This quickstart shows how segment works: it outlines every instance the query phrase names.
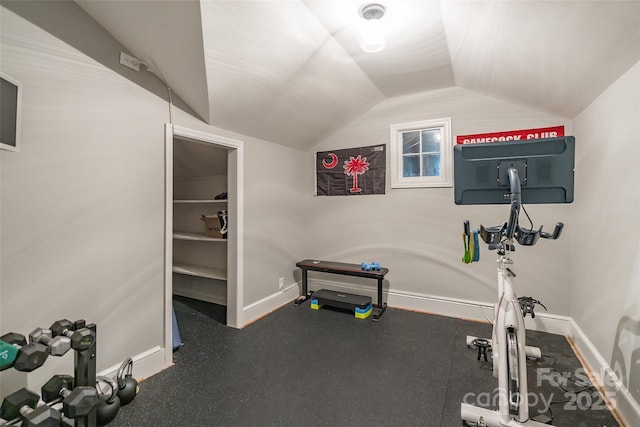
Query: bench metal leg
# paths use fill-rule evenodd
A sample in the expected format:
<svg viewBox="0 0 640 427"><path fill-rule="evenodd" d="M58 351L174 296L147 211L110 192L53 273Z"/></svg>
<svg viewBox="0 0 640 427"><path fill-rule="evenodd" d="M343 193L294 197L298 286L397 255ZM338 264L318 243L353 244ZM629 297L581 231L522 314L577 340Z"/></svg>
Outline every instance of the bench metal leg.
<svg viewBox="0 0 640 427"><path fill-rule="evenodd" d="M310 298L313 293L312 291L308 291L308 285L307 276L308 270L303 268L302 271L302 295L295 300L294 303L295 305L299 305L303 302Z"/></svg>
<svg viewBox="0 0 640 427"><path fill-rule="evenodd" d="M374 311L372 318L373 321L378 321L383 314L387 307L387 304L383 302L383 289L382 285L383 279L379 277L378 282L378 298L377 307Z"/></svg>

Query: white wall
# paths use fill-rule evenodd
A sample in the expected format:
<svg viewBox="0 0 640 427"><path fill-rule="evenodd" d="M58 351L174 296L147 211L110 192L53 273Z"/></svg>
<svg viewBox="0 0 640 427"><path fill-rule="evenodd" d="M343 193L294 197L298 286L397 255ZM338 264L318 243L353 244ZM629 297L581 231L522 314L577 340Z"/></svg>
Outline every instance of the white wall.
<svg viewBox="0 0 640 427"><path fill-rule="evenodd" d="M306 153L279 145L262 143L254 145L245 155L245 249L244 254L245 306L278 291L280 277L284 278L284 286L288 287L295 283L294 273L296 272L295 262L304 258L308 246L312 245L308 238L308 214L310 209L305 200L313 179L307 174Z"/></svg>
<svg viewBox="0 0 640 427"><path fill-rule="evenodd" d="M117 365L125 358L163 347L164 278L164 124L169 118L166 101L93 59L85 42L82 52L54 35L55 27L46 31L2 5L1 24L2 71L20 81L24 87L21 153L1 153L0 216L1 222L0 331L27 334L36 327L47 327L57 318L84 319L98 324L98 371ZM305 243L298 237L304 210L294 199L306 186L300 176L305 153L267 142L219 130L176 109L176 124L245 141L245 305L278 291L278 277L287 277L285 284L292 284L293 267ZM111 37L72 2L50 3L46 6L58 12L56 23L65 30L80 28L85 40L93 40L93 48L117 63L120 47ZM70 352L64 358L49 359L44 367L26 375L11 369L0 373L0 398L24 384L36 389L53 373L73 372L73 357Z"/></svg>
<svg viewBox="0 0 640 427"><path fill-rule="evenodd" d="M495 301L497 290L495 275L495 254L482 249L480 264L465 265L461 261L463 250L461 238L463 220L470 219L472 227L503 224L508 218L508 206L458 206L454 204L453 188L390 189L390 163L387 157L386 195L308 198L314 213L312 225L314 245L310 250L309 257L349 262L376 261L389 268L389 287L393 291L491 303ZM566 134L571 134L570 121L459 88L451 88L389 99L376 106L348 126L315 146L316 151L389 143L390 124L437 118L452 117L452 136L496 131L565 125ZM542 241L533 247L518 247L513 256L516 262L513 269L518 274L517 291L519 295L533 296L546 304L551 313L569 315L570 243L574 232L570 219L571 205L531 205L526 207L536 226L542 223L549 232L557 221L563 221L567 226L561 239L556 241ZM309 173L313 173L313 154L309 153L307 161Z"/></svg>
<svg viewBox="0 0 640 427"><path fill-rule="evenodd" d="M307 249L310 245L308 225L309 213L311 209L305 199L312 195L313 177L308 172L308 153L303 151L206 125L189 116L185 116L180 124L184 126L243 141L245 145L244 178L244 307L279 292L278 278L283 277L285 287L290 287L298 279L293 275L298 272L295 263L306 256Z"/></svg>
<svg viewBox="0 0 640 427"><path fill-rule="evenodd" d="M640 133L640 63L637 63L614 83L573 121L576 138L576 191L573 212L574 235L571 250L573 259L572 272L571 315L603 358L611 364L614 347L619 345L627 361L627 372L635 365L636 381L640 381L640 368L637 361L630 360L632 350L640 348L640 337L629 333L616 343L616 331L622 316L628 316L639 323L640 316L640 151L638 140ZM640 403L640 390L631 391L636 401Z"/></svg>
<svg viewBox="0 0 640 427"><path fill-rule="evenodd" d="M98 324L98 368L103 369L162 343L164 214L163 123L167 115L166 103L104 67L3 7L1 19L2 71L20 81L23 87L22 141L20 153L2 153L1 195L2 199L1 330L27 334L36 327L47 327L57 318L84 319ZM47 378L59 363L73 367L73 355L49 362L30 376L29 382Z"/></svg>

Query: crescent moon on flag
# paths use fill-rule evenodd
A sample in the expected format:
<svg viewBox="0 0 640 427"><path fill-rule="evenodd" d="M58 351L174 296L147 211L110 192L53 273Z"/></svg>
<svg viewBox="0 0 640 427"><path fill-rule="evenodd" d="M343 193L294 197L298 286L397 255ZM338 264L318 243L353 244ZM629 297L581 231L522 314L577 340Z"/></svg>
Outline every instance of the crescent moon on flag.
<svg viewBox="0 0 640 427"><path fill-rule="evenodd" d="M329 162L327 162L324 158L322 162L324 167L327 169L332 169L337 165L338 161L338 157L334 153L330 153L329 156L331 157L331 161Z"/></svg>

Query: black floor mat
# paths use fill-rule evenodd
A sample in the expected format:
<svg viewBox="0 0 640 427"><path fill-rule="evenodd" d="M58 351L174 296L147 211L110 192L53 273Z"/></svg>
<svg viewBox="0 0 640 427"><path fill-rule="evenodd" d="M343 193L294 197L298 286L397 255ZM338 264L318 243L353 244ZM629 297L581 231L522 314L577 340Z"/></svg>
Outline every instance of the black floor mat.
<svg viewBox="0 0 640 427"><path fill-rule="evenodd" d="M300 306L287 305L241 330L224 326L225 308L176 296L174 305L184 346L174 353L176 365L144 381L140 386L140 393L133 403L123 408L111 426L410 426L460 426L460 402L491 405L497 383L487 362L477 360L476 351L466 348L466 335L490 336L490 325L389 308L379 322L357 319L343 312L328 310L311 310L307 303ZM529 344L540 346L546 358L529 366L531 394L553 399L550 412L545 406L534 405L531 416L541 413L554 418L554 425L570 427L618 426L592 389L588 389L592 408L587 407L587 398L571 400L582 387L567 379L563 389L554 385L555 371L566 376L579 374L580 364L563 336L528 332ZM537 375L543 375L537 388Z"/></svg>

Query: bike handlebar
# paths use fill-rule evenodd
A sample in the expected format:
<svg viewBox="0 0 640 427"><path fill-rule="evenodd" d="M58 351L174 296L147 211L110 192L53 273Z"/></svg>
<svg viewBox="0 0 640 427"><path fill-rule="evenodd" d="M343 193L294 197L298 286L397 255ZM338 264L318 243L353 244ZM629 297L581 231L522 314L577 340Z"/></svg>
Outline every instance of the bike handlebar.
<svg viewBox="0 0 640 427"><path fill-rule="evenodd" d="M554 240L559 238L563 229L564 225L562 222L558 222L555 226L553 233L547 233L542 231L542 228L540 231L540 237L547 239L551 239Z"/></svg>
<svg viewBox="0 0 640 427"><path fill-rule="evenodd" d="M483 240L491 246L500 246L503 242L503 238L507 240L515 240L522 245L527 246L531 246L535 244L539 237L555 240L559 238L563 229L564 224L560 222L556 223L553 233L542 232L542 226L537 230L521 228L519 225L519 218L521 203L521 185L517 169L513 168L508 168L508 172L510 187L510 207L509 220L501 227L494 227L484 228L481 224L481 236ZM465 221L465 232L467 232L469 226L467 221ZM510 248L514 246L509 245Z"/></svg>

